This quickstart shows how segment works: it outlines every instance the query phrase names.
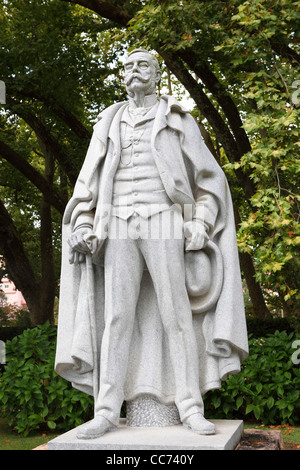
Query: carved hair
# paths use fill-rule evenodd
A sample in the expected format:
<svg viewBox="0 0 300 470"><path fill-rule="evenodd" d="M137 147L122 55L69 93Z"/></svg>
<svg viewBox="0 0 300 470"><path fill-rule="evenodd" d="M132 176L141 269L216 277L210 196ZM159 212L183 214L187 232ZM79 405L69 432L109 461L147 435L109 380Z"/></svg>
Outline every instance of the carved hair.
<svg viewBox="0 0 300 470"><path fill-rule="evenodd" d="M153 54L147 50L143 48L136 48L128 53L128 56L129 58L132 54L140 52L148 54L151 58L157 72L161 73L160 68L159 62Z"/></svg>

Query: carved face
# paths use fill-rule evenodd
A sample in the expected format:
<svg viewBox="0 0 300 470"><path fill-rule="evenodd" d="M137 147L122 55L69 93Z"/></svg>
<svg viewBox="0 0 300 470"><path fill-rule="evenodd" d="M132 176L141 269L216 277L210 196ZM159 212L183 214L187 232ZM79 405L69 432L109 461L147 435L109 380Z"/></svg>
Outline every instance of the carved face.
<svg viewBox="0 0 300 470"><path fill-rule="evenodd" d="M130 55L125 64L125 74L124 78L127 91L129 95L144 92L146 96L155 92L156 85L160 78L150 54L142 52L137 52Z"/></svg>

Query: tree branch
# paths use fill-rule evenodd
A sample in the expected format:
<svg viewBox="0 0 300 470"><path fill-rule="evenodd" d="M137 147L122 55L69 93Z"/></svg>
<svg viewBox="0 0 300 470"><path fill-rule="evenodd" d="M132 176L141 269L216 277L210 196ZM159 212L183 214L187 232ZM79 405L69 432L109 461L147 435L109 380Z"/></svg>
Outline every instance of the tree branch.
<svg viewBox="0 0 300 470"><path fill-rule="evenodd" d="M38 118L27 108L23 106L18 102L10 97L7 97L7 102L6 106L10 108L13 113L15 113L23 119L33 130L37 136L44 144L47 149L49 149L66 173L71 183L75 185L77 178L78 174L78 170L73 163L69 156L64 152L59 144L50 132Z"/></svg>
<svg viewBox="0 0 300 470"><path fill-rule="evenodd" d="M299 67L300 63L300 57L298 53L282 42L279 42L274 40L270 40L270 44L275 53L279 55L284 58L288 59L291 63L297 64Z"/></svg>
<svg viewBox="0 0 300 470"><path fill-rule="evenodd" d="M213 129L219 141L222 145L229 160L232 163L240 161L241 154L238 148L237 144L230 131L223 119L210 101L197 82L188 71L183 64L179 62L178 58L168 53L158 50L167 65L187 90L195 101L200 111L206 118ZM255 187L249 177L240 170L235 170L236 177L244 191L246 198L249 200L251 196L255 193Z"/></svg>
<svg viewBox="0 0 300 470"><path fill-rule="evenodd" d="M76 116L60 103L54 97L50 95L43 95L36 90L25 88L27 89L18 92L19 95L29 98L33 98L43 103L46 107L60 118L79 138L79 139L88 141L92 135L79 120Z"/></svg>
<svg viewBox="0 0 300 470"><path fill-rule="evenodd" d="M23 158L15 151L2 141L0 141L0 155L4 158L19 171L41 191L44 196L46 201L49 203L59 211L59 213L63 214L65 206L65 203L58 194L56 194L52 187L48 183L46 179L33 167Z"/></svg>
<svg viewBox="0 0 300 470"><path fill-rule="evenodd" d="M230 96L223 85L220 82L204 61L200 60L198 56L190 49L186 49L178 54L191 69L201 80L213 95L222 108L234 135L240 153L240 157L251 150L251 146L247 134L243 128L243 124L239 112Z"/></svg>
<svg viewBox="0 0 300 470"><path fill-rule="evenodd" d="M91 10L95 12L101 16L111 20L117 23L122 26L127 26L128 22L134 17L127 9L120 8L116 3L112 1L92 0L61 0L64 1L69 1L67 2L78 4Z"/></svg>

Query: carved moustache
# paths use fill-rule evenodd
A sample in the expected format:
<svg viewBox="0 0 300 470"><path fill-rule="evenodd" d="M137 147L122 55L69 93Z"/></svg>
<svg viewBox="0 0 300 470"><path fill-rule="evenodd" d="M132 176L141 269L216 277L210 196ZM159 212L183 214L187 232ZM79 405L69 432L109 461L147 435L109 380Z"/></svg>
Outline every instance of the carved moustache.
<svg viewBox="0 0 300 470"><path fill-rule="evenodd" d="M125 80L125 84L126 86L130 85L133 80L133 79L137 78L139 80L144 83L147 83L148 81L149 80L142 77L142 76L136 73L133 74L126 79Z"/></svg>

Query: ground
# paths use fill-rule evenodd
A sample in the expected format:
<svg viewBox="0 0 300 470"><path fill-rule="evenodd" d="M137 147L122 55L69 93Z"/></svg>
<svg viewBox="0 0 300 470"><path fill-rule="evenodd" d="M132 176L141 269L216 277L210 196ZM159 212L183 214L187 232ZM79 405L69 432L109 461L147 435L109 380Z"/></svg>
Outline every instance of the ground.
<svg viewBox="0 0 300 470"><path fill-rule="evenodd" d="M268 430L274 430L281 431L283 440L283 450L300 450L300 427L298 426L293 427L288 424L284 425L272 426L267 426L258 424L254 425L249 423L244 423L244 429Z"/></svg>
<svg viewBox="0 0 300 470"><path fill-rule="evenodd" d="M58 435L54 432L42 433L36 433L26 437L21 436L11 430L4 419L0 419L0 450L31 450L46 443ZM274 430L280 430L282 434L284 446L284 450L300 450L300 427L293 427L288 425L276 426L272 426L268 427L263 425L255 425L248 423L244 423L244 429Z"/></svg>

